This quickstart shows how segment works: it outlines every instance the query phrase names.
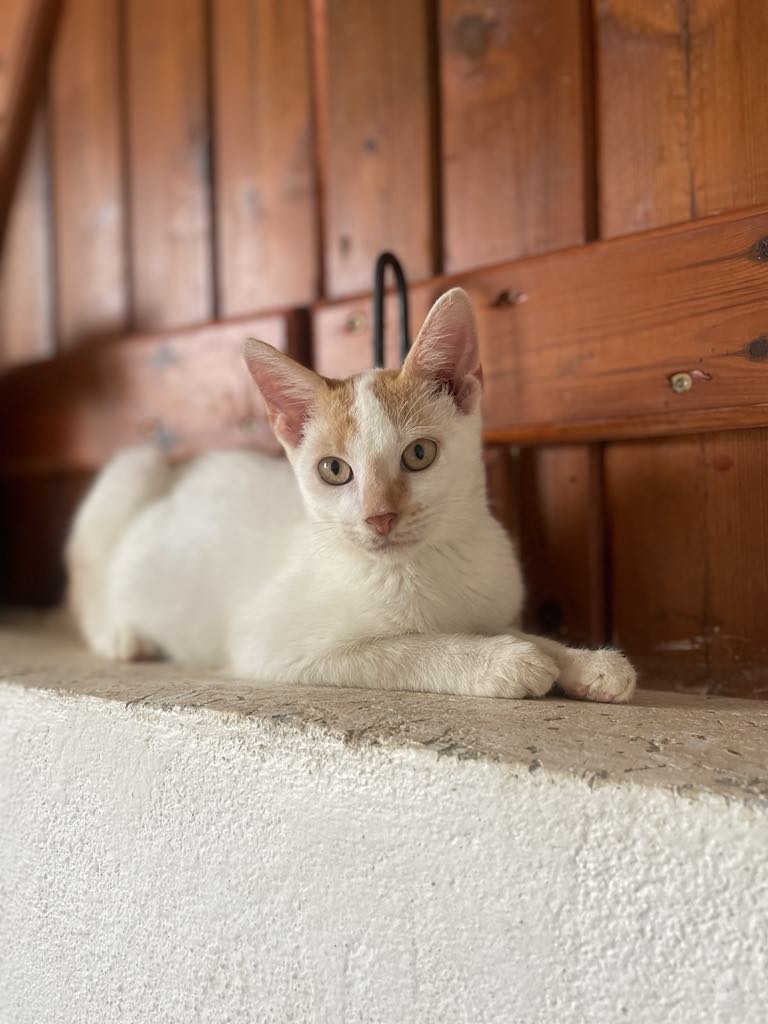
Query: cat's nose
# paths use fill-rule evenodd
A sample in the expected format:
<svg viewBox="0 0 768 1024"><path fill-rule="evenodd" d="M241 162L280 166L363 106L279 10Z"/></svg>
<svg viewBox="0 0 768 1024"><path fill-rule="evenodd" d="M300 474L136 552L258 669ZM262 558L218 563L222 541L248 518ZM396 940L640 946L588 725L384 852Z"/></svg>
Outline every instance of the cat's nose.
<svg viewBox="0 0 768 1024"><path fill-rule="evenodd" d="M379 535L386 536L390 533L395 523L399 517L397 513L389 512L370 516L365 519L366 524Z"/></svg>

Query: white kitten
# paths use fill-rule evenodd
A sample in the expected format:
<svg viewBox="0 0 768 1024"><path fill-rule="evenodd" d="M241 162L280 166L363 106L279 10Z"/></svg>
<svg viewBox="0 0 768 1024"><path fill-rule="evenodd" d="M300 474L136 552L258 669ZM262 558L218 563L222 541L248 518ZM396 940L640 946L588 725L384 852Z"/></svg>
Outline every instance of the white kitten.
<svg viewBox="0 0 768 1024"><path fill-rule="evenodd" d="M211 453L176 471L151 447L128 450L106 466L77 515L68 547L72 603L87 641L100 655L128 659L164 654L182 660L224 667L254 679L507 697L545 694L557 680L566 693L595 700L624 701L634 692L635 672L616 650L579 651L517 631L524 586L510 539L488 511L482 458L480 408L481 376L473 313L465 292L454 288L435 304L401 372L372 371L344 381L327 381L261 342L248 342L245 359L266 401L274 431L289 461L242 453Z"/></svg>

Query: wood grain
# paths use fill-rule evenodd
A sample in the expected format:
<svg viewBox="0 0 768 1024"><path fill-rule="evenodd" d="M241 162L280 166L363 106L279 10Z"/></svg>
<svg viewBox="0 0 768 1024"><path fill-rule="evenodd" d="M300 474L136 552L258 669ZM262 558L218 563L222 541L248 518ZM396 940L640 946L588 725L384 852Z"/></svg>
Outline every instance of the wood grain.
<svg viewBox="0 0 768 1024"><path fill-rule="evenodd" d="M693 172L688 61L690 37L686 35L686 2L659 0L639 4L631 0L604 0L596 5L600 189L599 204L600 236L607 238L690 219L693 215L694 201L691 190Z"/></svg>
<svg viewBox="0 0 768 1024"><path fill-rule="evenodd" d="M14 191L27 148L36 112L43 94L51 49L62 5L62 0L3 0L0 10L0 253L2 250Z"/></svg>
<svg viewBox="0 0 768 1024"><path fill-rule="evenodd" d="M280 306L308 304L316 297L318 284L315 195L311 117L308 5L302 0L225 0L212 6L214 111L216 151L216 214L220 312L229 316Z"/></svg>
<svg viewBox="0 0 768 1024"><path fill-rule="evenodd" d="M8 125L8 120L16 86L14 79L18 74L18 65L24 46L24 39L28 26L31 8L28 0L9 0L0 6L0 147L4 146Z"/></svg>
<svg viewBox="0 0 768 1024"><path fill-rule="evenodd" d="M133 0L125 6L126 24L130 198L130 264L133 289L132 327L144 330L200 322L213 316L210 202L209 131L206 96L205 27L203 0Z"/></svg>
<svg viewBox="0 0 768 1024"><path fill-rule="evenodd" d="M517 496L518 473L512 450L507 445L486 445L483 452L485 466L488 497L488 507L497 520L503 525L509 535L519 544L520 524Z"/></svg>
<svg viewBox="0 0 768 1024"><path fill-rule="evenodd" d="M693 179L696 215L706 215L729 209L768 202L768 103L765 92L764 62L768 47L768 5L758 0L689 0L690 89Z"/></svg>
<svg viewBox="0 0 768 1024"><path fill-rule="evenodd" d="M768 113L762 69L768 46L768 6L761 0L655 0L640 5L633 0L603 0L598 6L599 111L601 236L606 237L768 201Z"/></svg>
<svg viewBox="0 0 768 1024"><path fill-rule="evenodd" d="M638 657L642 665L664 685L732 695L768 696L768 645L764 611L768 594L764 558L768 547L768 431L763 429L610 446L607 455L607 483L612 522L612 567L616 640Z"/></svg>
<svg viewBox="0 0 768 1024"><path fill-rule="evenodd" d="M209 448L252 447L274 452L278 448L269 427L262 400L243 363L242 348L245 337L255 336L300 357L305 329L303 316L291 313L219 322L183 330L135 336L94 346L74 349L39 365L21 368L0 378L0 435L7 439L0 454L0 473L5 475L78 471L101 465L117 448L152 439L175 459Z"/></svg>
<svg viewBox="0 0 768 1024"><path fill-rule="evenodd" d="M4 250L0 262L0 367L5 368L49 355L54 350L53 299L50 269L51 257L48 148L46 111L39 109L11 214Z"/></svg>
<svg viewBox="0 0 768 1024"><path fill-rule="evenodd" d="M581 73L585 57L580 4L571 0L506 0L490 5L482 0L443 0L440 4L442 145L445 270L457 271L580 243L585 239L585 95Z"/></svg>
<svg viewBox="0 0 768 1024"><path fill-rule="evenodd" d="M525 448L519 451L516 484L520 530L519 549L527 585L526 624L533 632L553 636L570 643L600 645L607 639L605 576L606 546L604 524L602 450L599 445L568 445L560 447Z"/></svg>
<svg viewBox="0 0 768 1024"><path fill-rule="evenodd" d="M52 71L51 106L52 179L55 217L58 343L65 348L84 340L126 331L128 314L128 295L125 259L124 188L120 98L118 0L69 0L59 32Z"/></svg>
<svg viewBox="0 0 768 1024"><path fill-rule="evenodd" d="M324 240L326 295L337 298L370 287L376 255L385 248L396 252L411 280L424 278L434 271L435 241L433 211L431 139L433 114L430 80L427 0L390 0L386 3L360 3L355 0L320 0L316 5L316 37L319 42L318 65L319 88L322 98L318 111L324 186Z"/></svg>
<svg viewBox="0 0 768 1024"><path fill-rule="evenodd" d="M631 237L521 262L512 268L468 275L465 281L478 309L487 385L485 405L489 437L496 439L605 438L658 431L683 432L689 415L745 407L765 417L768 397L768 360L763 359L768 262L756 257L757 247L768 230L767 214L706 220L683 228ZM678 371L691 374L692 388L683 394L673 391L670 380ZM526 297L509 308L494 305L506 289Z"/></svg>

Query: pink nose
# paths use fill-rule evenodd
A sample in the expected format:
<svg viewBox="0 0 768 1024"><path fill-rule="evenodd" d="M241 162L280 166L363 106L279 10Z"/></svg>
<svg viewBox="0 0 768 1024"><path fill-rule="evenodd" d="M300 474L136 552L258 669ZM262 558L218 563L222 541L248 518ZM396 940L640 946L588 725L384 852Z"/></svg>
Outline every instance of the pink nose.
<svg viewBox="0 0 768 1024"><path fill-rule="evenodd" d="M399 517L396 513L389 512L367 517L365 521L375 532L382 536L388 535Z"/></svg>

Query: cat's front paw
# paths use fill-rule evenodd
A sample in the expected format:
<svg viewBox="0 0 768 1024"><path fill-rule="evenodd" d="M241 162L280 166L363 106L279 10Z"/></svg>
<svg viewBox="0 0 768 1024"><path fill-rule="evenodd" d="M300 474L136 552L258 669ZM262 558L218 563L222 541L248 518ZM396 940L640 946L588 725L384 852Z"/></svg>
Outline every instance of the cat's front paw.
<svg viewBox="0 0 768 1024"><path fill-rule="evenodd" d="M557 679L559 670L555 662L531 643L507 637L500 637L493 640L493 647L483 682L489 696L512 698L541 697L550 691Z"/></svg>
<svg viewBox="0 0 768 1024"><path fill-rule="evenodd" d="M599 650L569 650L570 659L567 668L559 677L559 685L568 696L580 699L602 702L624 703L630 700L634 692L636 684L636 671L626 657L615 649L601 649Z"/></svg>
<svg viewBox="0 0 768 1024"><path fill-rule="evenodd" d="M162 659L162 652L159 646L130 627L116 627L105 631L90 639L91 645L96 654L110 660L126 662L149 661Z"/></svg>

